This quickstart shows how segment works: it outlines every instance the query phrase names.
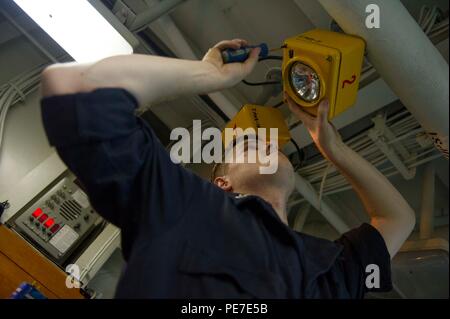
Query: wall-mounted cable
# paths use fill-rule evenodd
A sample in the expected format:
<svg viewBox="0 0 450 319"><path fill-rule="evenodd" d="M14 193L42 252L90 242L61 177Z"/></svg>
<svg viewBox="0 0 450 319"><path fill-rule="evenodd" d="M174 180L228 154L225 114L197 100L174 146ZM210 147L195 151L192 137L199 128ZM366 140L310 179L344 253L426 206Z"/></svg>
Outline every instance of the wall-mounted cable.
<svg viewBox="0 0 450 319"><path fill-rule="evenodd" d="M268 60L281 60L282 62L283 58L282 56L273 56L269 55L269 56L259 58L258 62L260 62Z"/></svg>
<svg viewBox="0 0 450 319"><path fill-rule="evenodd" d="M244 79L244 80L241 81L246 85L251 86L255 86L274 85L281 85L282 83L282 81L271 81L255 82L251 82ZM274 56L268 55L270 56L267 56L259 58L258 62L269 60L277 60L279 61L283 59L283 57L279 56Z"/></svg>
<svg viewBox="0 0 450 319"><path fill-rule="evenodd" d="M305 154L303 150L301 149L300 148L296 141L292 138L291 137L290 141L294 146L298 155L299 159L299 163L297 167L294 167L294 169L295 171L300 168L303 164L305 160Z"/></svg>
<svg viewBox="0 0 450 319"><path fill-rule="evenodd" d="M285 101L282 101L272 106L274 108L278 108L285 104Z"/></svg>
<svg viewBox="0 0 450 319"><path fill-rule="evenodd" d="M256 86L273 85L280 85L283 83L279 81L275 81L257 82L250 82L246 80L242 80L242 81L245 85L252 86Z"/></svg>

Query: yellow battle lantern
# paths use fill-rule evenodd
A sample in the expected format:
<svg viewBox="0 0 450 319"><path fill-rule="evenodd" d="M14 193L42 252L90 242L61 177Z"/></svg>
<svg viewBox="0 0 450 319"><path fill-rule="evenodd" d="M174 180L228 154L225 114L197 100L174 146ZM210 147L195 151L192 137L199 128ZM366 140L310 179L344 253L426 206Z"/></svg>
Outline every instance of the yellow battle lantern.
<svg viewBox="0 0 450 319"><path fill-rule="evenodd" d="M294 101L303 107L308 113L316 115L319 102L324 98L329 99L330 109L329 118L332 118L345 111L355 103L358 89L365 48L365 41L358 37L324 30L316 29L286 40L283 47L283 83L284 89Z"/></svg>
<svg viewBox="0 0 450 319"><path fill-rule="evenodd" d="M230 142L235 138L239 128L244 131L249 128L253 128L255 133L258 134L258 128L265 128L267 142L270 142L270 128L278 128L278 148L281 149L291 138L290 133L283 116L280 110L275 108L264 106L245 104L231 121L226 126L222 134L225 148L229 146ZM233 130L233 136L229 136L227 141L227 128Z"/></svg>

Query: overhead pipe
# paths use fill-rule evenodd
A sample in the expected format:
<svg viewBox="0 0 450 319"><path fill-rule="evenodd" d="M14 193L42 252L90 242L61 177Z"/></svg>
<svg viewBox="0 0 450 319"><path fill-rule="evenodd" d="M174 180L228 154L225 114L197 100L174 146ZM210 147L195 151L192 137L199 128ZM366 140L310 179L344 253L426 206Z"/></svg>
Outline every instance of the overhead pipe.
<svg viewBox="0 0 450 319"><path fill-rule="evenodd" d="M323 202L319 199L319 196L314 188L308 181L298 174L295 174L295 187L298 192L325 218L336 230L340 235L346 232L351 229L338 214L327 204Z"/></svg>
<svg viewBox="0 0 450 319"><path fill-rule="evenodd" d="M262 86L260 93L254 101L255 104L258 105L265 105L270 99L274 94L273 95L274 91L272 87L275 85L264 85L266 86Z"/></svg>
<svg viewBox="0 0 450 319"><path fill-rule="evenodd" d="M42 53L52 62L54 63L58 63L58 60L47 50L24 28L15 21L15 19L10 16L4 9L0 8L0 12L7 20L14 27L21 33Z"/></svg>
<svg viewBox="0 0 450 319"><path fill-rule="evenodd" d="M294 219L293 227L292 227L295 231L302 232L303 229L311 210L311 205L307 202L306 205L301 205Z"/></svg>
<svg viewBox="0 0 450 319"><path fill-rule="evenodd" d="M171 18L171 17L166 15L158 19L157 22L161 30L167 37L172 45L173 49L178 57L185 59L197 60L198 58L189 44L179 29ZM215 103L228 118L233 118L237 112L237 108L223 93L219 92L209 93L208 95L211 100ZM147 3L156 2L154 1L147 0Z"/></svg>
<svg viewBox="0 0 450 319"><path fill-rule="evenodd" d="M281 84L273 85L266 85L262 86L261 92L254 102L258 105L265 105L269 101L271 97L275 97L279 95L283 91L282 80L282 71L279 67L269 69L265 76L265 80L269 82L279 81Z"/></svg>
<svg viewBox="0 0 450 319"><path fill-rule="evenodd" d="M448 64L417 23L399 0L339 0L319 0L320 3L337 22L346 33L360 36L366 40L369 59L378 72L430 136L438 149L448 157L449 109L449 81ZM376 4L380 10L380 28L367 28L365 23L369 14L365 10Z"/></svg>
<svg viewBox="0 0 450 319"><path fill-rule="evenodd" d="M433 230L434 226L433 224L434 220L434 210L435 182L435 171L434 166L432 162L429 162L425 167L422 183L421 205L420 218L420 239L428 239L432 237Z"/></svg>

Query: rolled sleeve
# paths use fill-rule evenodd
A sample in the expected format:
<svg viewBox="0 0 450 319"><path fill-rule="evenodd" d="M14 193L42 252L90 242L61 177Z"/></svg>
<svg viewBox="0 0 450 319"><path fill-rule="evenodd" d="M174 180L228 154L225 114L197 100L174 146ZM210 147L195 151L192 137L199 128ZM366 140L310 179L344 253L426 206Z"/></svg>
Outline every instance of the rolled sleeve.
<svg viewBox="0 0 450 319"><path fill-rule="evenodd" d="M42 99L41 104L43 124L50 144L55 147L60 157L67 166L77 177L84 187L95 210L106 219L121 228L123 252L126 258L138 232L138 226L143 217L142 201L143 194L140 188L141 182L149 178L143 171L144 163L154 161L157 152L164 152L154 133L142 120L135 116L137 102L131 94L121 89L100 89L87 93L80 93L50 97Z"/></svg>
<svg viewBox="0 0 450 319"><path fill-rule="evenodd" d="M344 247L342 257L340 260L340 266L343 272L347 288L353 298L362 298L366 292L386 292L392 290L391 269L390 255L384 240L380 233L370 224L364 223L359 227L351 230L344 234L336 241Z"/></svg>
<svg viewBox="0 0 450 319"><path fill-rule="evenodd" d="M194 193L199 198L204 198L203 194L210 189L210 185L182 167L172 162L165 148L157 138L152 128L140 118L135 115L137 104L133 96L123 89L101 89L92 92L50 97L43 99L41 103L44 126L50 142L56 149L62 160L82 183L95 210L106 219L122 229L122 250L127 260L136 238L142 231L156 237L180 222L188 208Z"/></svg>
<svg viewBox="0 0 450 319"><path fill-rule="evenodd" d="M133 96L125 90L119 89L100 89L90 93L84 93L47 97L42 100L42 117L44 125L50 144L56 147L62 147L79 144L99 142L129 135L139 127L137 118L133 115L137 106L137 102Z"/></svg>

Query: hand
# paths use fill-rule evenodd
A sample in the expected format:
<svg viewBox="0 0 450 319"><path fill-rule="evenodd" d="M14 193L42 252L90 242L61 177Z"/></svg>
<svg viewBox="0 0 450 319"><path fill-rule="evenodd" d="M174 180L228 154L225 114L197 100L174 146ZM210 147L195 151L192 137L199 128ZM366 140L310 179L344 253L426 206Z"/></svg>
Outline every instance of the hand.
<svg viewBox="0 0 450 319"><path fill-rule="evenodd" d="M222 41L217 44L207 52L202 61L206 62L214 66L219 72L219 77L222 82L224 87L230 87L235 85L241 81L252 72L258 61L260 50L260 48L252 49L248 58L244 63L234 63L224 64L221 53L224 50L230 48L235 50L247 45L247 41L240 39L235 39L233 40L228 40Z"/></svg>
<svg viewBox="0 0 450 319"><path fill-rule="evenodd" d="M334 160L341 153L345 146L337 130L328 120L329 108L329 104L328 100L321 101L318 108L317 117L311 115L302 109L303 108L290 98L286 92L285 94L285 98L291 111L302 121L312 138L317 147L324 156L330 160Z"/></svg>

